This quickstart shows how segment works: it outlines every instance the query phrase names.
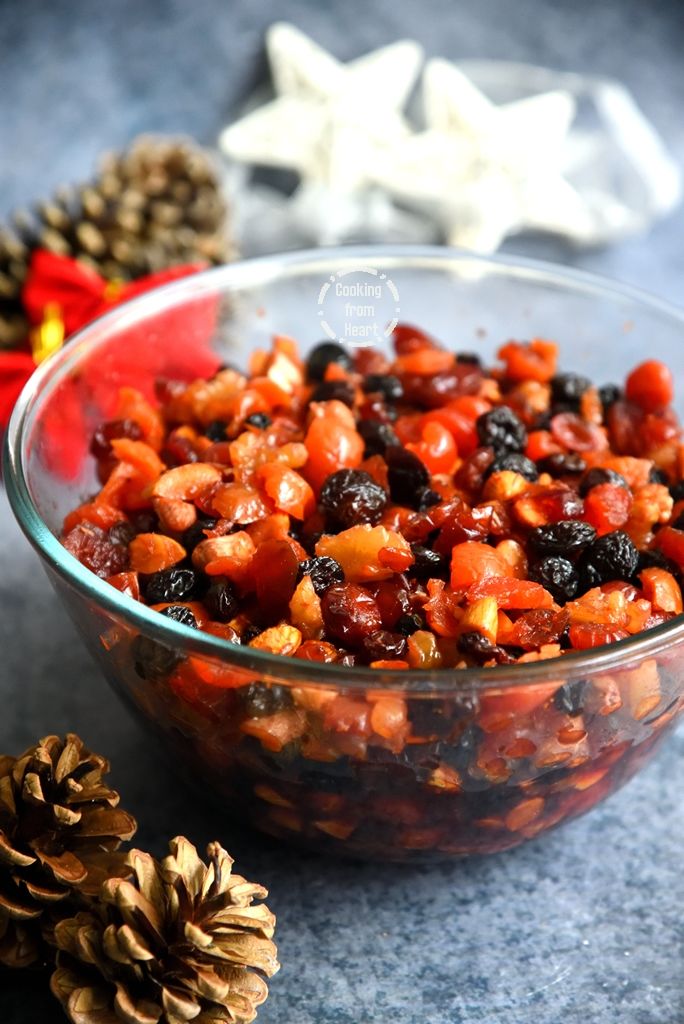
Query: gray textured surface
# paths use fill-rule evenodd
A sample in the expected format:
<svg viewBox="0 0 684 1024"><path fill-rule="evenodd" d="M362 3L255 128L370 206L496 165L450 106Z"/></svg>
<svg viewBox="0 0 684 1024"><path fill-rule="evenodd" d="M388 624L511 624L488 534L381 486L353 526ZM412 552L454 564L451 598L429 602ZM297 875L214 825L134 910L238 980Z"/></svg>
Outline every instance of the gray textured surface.
<svg viewBox="0 0 684 1024"><path fill-rule="evenodd" d="M0 750L17 750L48 731L76 730L114 760L113 781L142 823L138 841L161 854L165 838L183 831L201 844L219 836L234 853L243 872L270 885L284 967L272 986L272 996L258 1017L262 1024L472 1024L680 1024L684 1017L684 875L681 868L684 839L684 734L675 737L652 764L617 797L591 815L523 849L489 860L419 869L341 864L280 851L202 806L177 782L96 672L50 590L34 556L13 525L3 495L0 502ZM167 0L163 2L0 2L0 91L3 128L0 143L0 213L42 194L61 181L82 177L101 148L122 144L139 130L189 130L208 142L263 71L262 30L277 15L291 18L345 58L403 34L419 36L431 54L516 58L616 75L626 81L683 161L684 71L680 62L684 17L681 6L620 0L601 4L492 0L465 6L447 0L419 6L376 0L369 9L359 0L348 0L333 10L313 1L255 5L251 0ZM572 254L545 244L542 253L633 281L677 301L684 294L684 215L680 212L646 238L603 252ZM7 1024L61 1019L33 979L0 979L0 1021ZM541 252L540 243L515 242L509 249Z"/></svg>

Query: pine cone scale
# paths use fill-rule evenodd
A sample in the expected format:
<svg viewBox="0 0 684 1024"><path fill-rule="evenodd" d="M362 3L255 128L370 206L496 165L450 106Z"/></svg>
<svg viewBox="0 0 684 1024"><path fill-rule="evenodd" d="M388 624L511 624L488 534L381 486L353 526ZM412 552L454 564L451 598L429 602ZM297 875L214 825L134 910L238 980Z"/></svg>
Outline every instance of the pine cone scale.
<svg viewBox="0 0 684 1024"><path fill-rule="evenodd" d="M81 811L79 832L82 837L93 838L116 836L123 840L129 840L136 831L136 820L128 813L116 807L104 806L87 807Z"/></svg>
<svg viewBox="0 0 684 1024"><path fill-rule="evenodd" d="M0 830L0 862L13 866L20 867L28 867L36 862L36 857L18 850L13 847L5 833Z"/></svg>

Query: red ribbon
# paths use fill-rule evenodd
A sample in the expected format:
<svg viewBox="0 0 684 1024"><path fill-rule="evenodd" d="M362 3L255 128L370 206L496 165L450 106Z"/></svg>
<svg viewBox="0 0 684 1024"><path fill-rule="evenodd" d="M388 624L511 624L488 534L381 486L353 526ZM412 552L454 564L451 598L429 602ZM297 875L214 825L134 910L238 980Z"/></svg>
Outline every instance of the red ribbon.
<svg viewBox="0 0 684 1024"><path fill-rule="evenodd" d="M209 345L216 321L216 300L205 296L196 300L191 298L180 310L170 310L155 317L152 327L146 322L126 328L116 343L104 348L97 359L83 360L78 374L63 381L42 426L46 439L46 459L63 478L73 478L78 474L87 450L87 443L83 403L87 402L91 409L99 409L104 419L111 414L119 385L128 384L152 397L157 373L164 373L182 380L213 375L220 361ZM22 301L33 332L40 332L57 315L67 337L114 306L163 284L192 274L204 268L204 264L178 265L127 283L109 282L77 261L42 250L35 250L22 292ZM0 434L5 429L19 394L35 369L41 345L32 345L30 337L21 349L0 353Z"/></svg>
<svg viewBox="0 0 684 1024"><path fill-rule="evenodd" d="M204 269L205 264L189 264L172 267L127 283L109 282L93 271L74 260L38 248L33 254L22 292L22 302L30 324L36 328L42 324L48 307L56 307L63 322L66 337L116 305L158 286ZM5 428L19 394L36 367L28 339L21 349L0 353L0 433Z"/></svg>

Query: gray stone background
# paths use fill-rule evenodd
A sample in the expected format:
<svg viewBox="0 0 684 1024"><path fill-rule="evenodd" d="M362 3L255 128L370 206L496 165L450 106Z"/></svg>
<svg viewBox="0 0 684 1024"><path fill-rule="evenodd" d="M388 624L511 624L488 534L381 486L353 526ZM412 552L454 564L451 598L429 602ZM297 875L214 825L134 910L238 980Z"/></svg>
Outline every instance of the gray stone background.
<svg viewBox="0 0 684 1024"><path fill-rule="evenodd" d="M114 761L113 781L140 822L139 843L161 855L166 838L183 831L200 845L217 836L233 851L241 871L271 887L270 904L279 916L279 943L283 968L258 1019L265 1024L584 1024L681 1024L684 1019L684 815L684 735L680 732L635 781L595 813L522 849L489 859L414 869L333 862L282 850L195 801L100 679L0 497L0 750L17 752L40 735L74 729ZM276 17L292 20L344 60L404 35L419 38L430 55L516 59L619 77L630 87L680 160L684 161L684 6L677 2L542 0L435 0L414 5L407 0L346 0L335 5L309 0L154 0L0 0L0 218L64 182L87 176L99 151L122 145L140 131L188 132L209 143L254 86L264 80L263 31ZM684 273L684 214L681 210L647 236L611 249L579 253L548 242L515 240L506 247L597 270L682 302ZM62 1019L37 979L1 976L0 1022L10 1024Z"/></svg>

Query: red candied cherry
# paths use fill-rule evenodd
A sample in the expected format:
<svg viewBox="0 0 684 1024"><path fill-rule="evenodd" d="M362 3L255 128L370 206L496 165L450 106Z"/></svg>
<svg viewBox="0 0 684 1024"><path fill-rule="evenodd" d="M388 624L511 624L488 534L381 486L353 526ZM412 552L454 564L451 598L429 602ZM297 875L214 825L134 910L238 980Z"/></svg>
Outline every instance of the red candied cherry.
<svg viewBox="0 0 684 1024"><path fill-rule="evenodd" d="M671 404L674 396L674 385L672 373L666 365L658 360L647 360L635 368L629 375L626 382L626 397L647 412L653 412L661 410Z"/></svg>

